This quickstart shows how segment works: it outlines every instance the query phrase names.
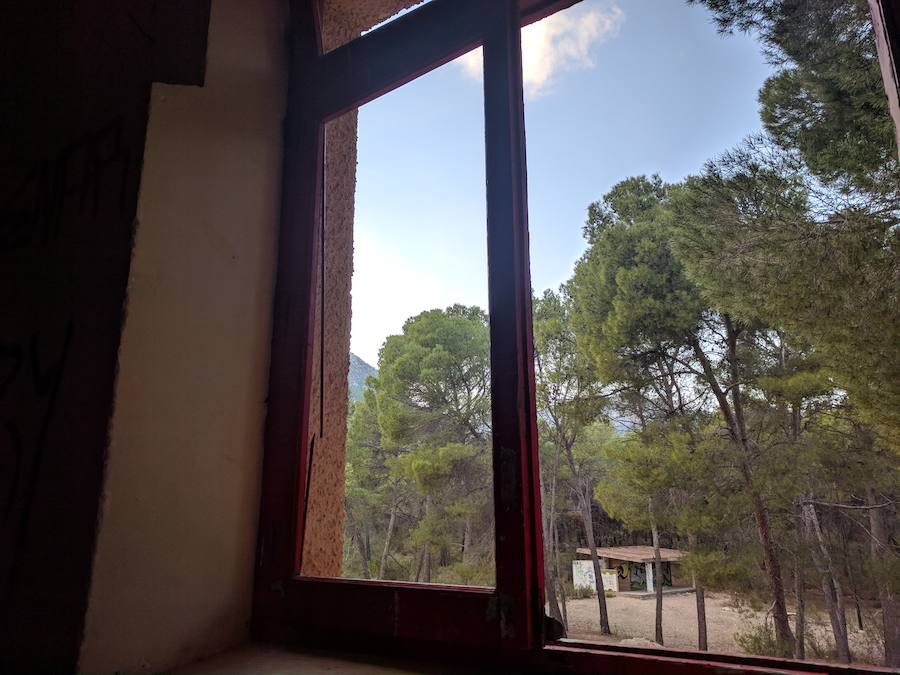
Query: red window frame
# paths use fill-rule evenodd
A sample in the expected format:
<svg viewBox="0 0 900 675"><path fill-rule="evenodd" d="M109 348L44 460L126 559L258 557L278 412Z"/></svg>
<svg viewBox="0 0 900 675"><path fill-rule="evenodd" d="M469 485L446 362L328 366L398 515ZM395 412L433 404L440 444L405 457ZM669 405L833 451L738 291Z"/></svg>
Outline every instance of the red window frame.
<svg viewBox="0 0 900 675"><path fill-rule="evenodd" d="M575 672L807 672L850 673L865 669L774 659L545 640L543 558L533 366L520 27L575 4L580 0L435 0L326 54L321 49L318 0L292 0L290 7L290 75L285 138L281 218L253 616L253 635L264 640L465 660L477 655L478 663ZM478 46L483 46L494 489L496 532L496 585L495 589L390 582L300 577L309 451L307 447L315 302L315 275L318 268L325 123L442 65Z"/></svg>
<svg viewBox="0 0 900 675"><path fill-rule="evenodd" d="M576 1L534 0L435 0L333 51L321 54L317 7L311 2L295 1L290 8L293 43L284 172L285 176L275 308L254 615L256 627L278 625L325 638L345 633L361 636L452 641L473 646L529 648L542 643L543 591L536 442L525 185L524 128L519 41L520 22L534 21ZM486 169L494 461L494 496L497 536L496 589L489 589L298 577L303 549L308 426L314 314L315 271L318 267L320 190L323 179L323 124L481 45L484 49ZM365 612L345 611L345 607L366 607ZM433 619L436 612L446 617L438 624Z"/></svg>

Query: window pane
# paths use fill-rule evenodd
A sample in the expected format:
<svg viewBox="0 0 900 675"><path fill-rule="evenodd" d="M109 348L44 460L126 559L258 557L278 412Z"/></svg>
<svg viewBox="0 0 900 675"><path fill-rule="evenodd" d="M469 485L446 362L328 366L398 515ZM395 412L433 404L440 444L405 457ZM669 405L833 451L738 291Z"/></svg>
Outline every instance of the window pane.
<svg viewBox="0 0 900 675"><path fill-rule="evenodd" d="M568 623L568 637L626 644L782 656L900 666L898 533L900 381L897 227L900 205L898 161L866 3L847 0L813 2L587 2L525 30L523 38L538 404L549 614ZM656 593L661 588L661 635L657 633Z"/></svg>
<svg viewBox="0 0 900 675"><path fill-rule="evenodd" d="M324 356L316 365L311 431L315 445L303 569L308 575L488 586L495 582L486 239L483 106L481 85L453 62L327 125L323 297L318 350L324 345Z"/></svg>
<svg viewBox="0 0 900 675"><path fill-rule="evenodd" d="M379 28L430 2L432 0L389 0L384 2L370 3L351 2L347 3L335 2L323 3L322 30L323 51L328 52L359 36Z"/></svg>

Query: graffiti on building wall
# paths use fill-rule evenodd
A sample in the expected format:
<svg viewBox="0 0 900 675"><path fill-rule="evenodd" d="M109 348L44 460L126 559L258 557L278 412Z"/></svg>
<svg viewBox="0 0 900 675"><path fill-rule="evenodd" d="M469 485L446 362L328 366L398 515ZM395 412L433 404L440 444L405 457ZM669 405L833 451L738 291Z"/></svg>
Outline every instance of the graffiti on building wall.
<svg viewBox="0 0 900 675"><path fill-rule="evenodd" d="M0 251L5 252L35 245L49 245L59 236L64 222L77 219L89 223L99 217L101 194L114 194L120 214L126 212L130 174L134 168L125 140L125 119L121 115L100 128L85 135L56 154L32 167L15 186L11 193L0 198Z"/></svg>
<svg viewBox="0 0 900 675"><path fill-rule="evenodd" d="M647 586L646 572L646 568L644 564L635 563L630 566L630 573L629 577L630 587L631 590L646 590Z"/></svg>
<svg viewBox="0 0 900 675"><path fill-rule="evenodd" d="M596 589L596 577L594 573L593 564L591 560L573 560L572 564L573 584L576 589L587 589L592 591ZM618 591L618 584L617 571L613 569L601 569L601 574L604 590Z"/></svg>
<svg viewBox="0 0 900 675"><path fill-rule="evenodd" d="M622 581L623 588L629 590L647 590L647 565L644 563L621 561L615 568L618 579ZM662 586L673 586L672 566L670 562L662 562Z"/></svg>

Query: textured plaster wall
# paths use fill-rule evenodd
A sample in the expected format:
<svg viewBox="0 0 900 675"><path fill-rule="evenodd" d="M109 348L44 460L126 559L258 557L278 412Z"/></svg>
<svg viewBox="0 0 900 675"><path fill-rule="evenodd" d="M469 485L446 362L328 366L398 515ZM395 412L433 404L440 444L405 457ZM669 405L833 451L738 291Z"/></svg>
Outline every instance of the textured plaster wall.
<svg viewBox="0 0 900 675"><path fill-rule="evenodd" d="M138 221L119 362L104 501L80 669L87 672L162 670L216 652L246 637L251 601L279 207L286 78L285 35L286 1L213 0L210 27L206 83L204 88L154 85L137 217Z"/></svg>
<svg viewBox="0 0 900 675"><path fill-rule="evenodd" d="M357 113L354 111L326 124L326 201L325 218L324 293L319 289L317 307L317 323L310 428L311 441L315 441L302 573L314 576L340 576L343 546L345 456L350 332L354 202L357 159ZM363 30L384 20L405 7L416 3L406 0L372 0L362 3L346 0L326 3L323 21L323 47L327 51L350 40ZM320 368L323 351L320 344L323 296L324 300L324 368Z"/></svg>
<svg viewBox="0 0 900 675"><path fill-rule="evenodd" d="M310 440L314 442L314 450L302 573L315 576L340 576L343 544L345 450L348 403L348 383L350 323L350 283L352 268L354 198L356 159L356 112L352 112L326 125L326 182L324 298L325 313L324 370L320 367L323 354L321 345L322 289L317 293L315 356L313 366L312 404L310 415Z"/></svg>

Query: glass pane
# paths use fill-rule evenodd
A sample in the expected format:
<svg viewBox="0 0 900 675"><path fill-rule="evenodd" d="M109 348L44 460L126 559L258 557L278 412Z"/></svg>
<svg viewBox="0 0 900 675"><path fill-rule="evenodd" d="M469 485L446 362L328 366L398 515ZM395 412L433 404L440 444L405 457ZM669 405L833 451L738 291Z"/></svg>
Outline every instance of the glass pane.
<svg viewBox="0 0 900 675"><path fill-rule="evenodd" d="M322 46L324 52L329 52L357 37L379 28L430 2L431 0L389 0L385 2L369 3L352 2L348 3L332 2L324 3L322 18Z"/></svg>
<svg viewBox="0 0 900 675"><path fill-rule="evenodd" d="M324 324L320 315L318 345L325 355L316 365L311 426L315 445L303 569L307 575L490 586L495 577L487 283L483 102L481 85L453 62L327 125L323 276Z"/></svg>
<svg viewBox="0 0 900 675"><path fill-rule="evenodd" d="M364 34L372 30L375 30L385 25L430 2L432 0L405 0L405 1L397 3L398 9L395 13L382 20L374 25L370 29L363 32Z"/></svg>
<svg viewBox="0 0 900 675"><path fill-rule="evenodd" d="M866 3L849 0L813 2L586 2L525 30L524 43L534 321L549 615L567 625L569 638L642 645L900 666L900 633L897 499L900 495L900 356L897 225L900 214L900 171Z"/></svg>

